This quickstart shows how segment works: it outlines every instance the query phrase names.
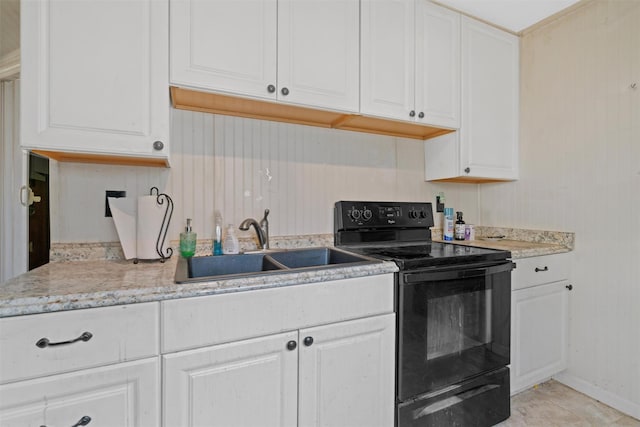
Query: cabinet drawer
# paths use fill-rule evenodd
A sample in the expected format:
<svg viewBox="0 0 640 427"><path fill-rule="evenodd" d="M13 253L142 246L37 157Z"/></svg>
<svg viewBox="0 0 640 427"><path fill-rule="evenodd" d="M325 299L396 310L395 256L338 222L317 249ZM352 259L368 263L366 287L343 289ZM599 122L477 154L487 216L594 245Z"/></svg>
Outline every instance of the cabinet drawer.
<svg viewBox="0 0 640 427"><path fill-rule="evenodd" d="M137 304L14 317L0 319L0 346L2 353L0 360L0 384L15 381L112 363L142 358L158 354L159 319L158 321L158 303ZM66 344L56 345L58 343L77 339L87 332L92 335L87 341L81 340ZM49 345L35 345L43 339L49 340Z"/></svg>
<svg viewBox="0 0 640 427"><path fill-rule="evenodd" d="M200 297L165 301L161 302L162 325L162 353L268 335L313 326L393 312L394 292L394 274L387 274L340 280Z"/></svg>
<svg viewBox="0 0 640 427"><path fill-rule="evenodd" d="M517 267L512 273L512 290L521 289L548 283L569 279L570 265L570 253L562 253L558 254L549 255L520 259L516 260Z"/></svg>
<svg viewBox="0 0 640 427"><path fill-rule="evenodd" d="M0 386L0 423L3 427L50 426L66 426L78 425L118 427L156 427L160 425L160 413L159 409L160 391L159 357L147 359L33 379Z"/></svg>

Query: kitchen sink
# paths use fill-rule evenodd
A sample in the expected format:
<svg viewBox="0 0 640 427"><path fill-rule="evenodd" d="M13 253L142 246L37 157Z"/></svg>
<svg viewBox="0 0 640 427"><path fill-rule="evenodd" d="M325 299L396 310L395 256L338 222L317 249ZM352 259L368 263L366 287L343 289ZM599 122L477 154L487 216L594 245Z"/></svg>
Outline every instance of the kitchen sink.
<svg viewBox="0 0 640 427"><path fill-rule="evenodd" d="M356 263L369 261L367 258L347 252L331 248L310 248L306 249L289 250L270 254L270 257L289 268L304 268Z"/></svg>
<svg viewBox="0 0 640 427"><path fill-rule="evenodd" d="M269 274L305 271L343 266L377 263L381 261L371 258L354 254L338 249L326 248L313 248L270 251L246 254L184 258L179 258L176 269L175 278L176 283L202 282Z"/></svg>
<svg viewBox="0 0 640 427"><path fill-rule="evenodd" d="M177 265L175 279L176 283L183 283L197 281L216 280L223 278L237 276L245 276L259 274L276 270L286 269L286 267L276 262L265 254L258 253L254 254L243 254L233 255L192 257L187 259L180 258Z"/></svg>

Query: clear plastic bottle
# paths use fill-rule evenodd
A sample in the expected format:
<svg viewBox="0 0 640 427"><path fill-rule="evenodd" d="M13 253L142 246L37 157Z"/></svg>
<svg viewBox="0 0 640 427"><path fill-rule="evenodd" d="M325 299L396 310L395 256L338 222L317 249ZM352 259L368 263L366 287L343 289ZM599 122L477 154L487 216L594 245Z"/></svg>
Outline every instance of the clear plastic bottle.
<svg viewBox="0 0 640 427"><path fill-rule="evenodd" d="M239 242L237 237L235 231L233 224L228 224L224 238L222 244L222 249L224 254L239 254Z"/></svg>
<svg viewBox="0 0 640 427"><path fill-rule="evenodd" d="M214 255L222 255L223 253L222 242L223 226L221 213L217 209L214 214L214 231L212 253Z"/></svg>
<svg viewBox="0 0 640 427"><path fill-rule="evenodd" d="M443 240L448 241L452 241L454 238L454 225L453 212L453 208L446 208L445 206L444 211L443 237Z"/></svg>

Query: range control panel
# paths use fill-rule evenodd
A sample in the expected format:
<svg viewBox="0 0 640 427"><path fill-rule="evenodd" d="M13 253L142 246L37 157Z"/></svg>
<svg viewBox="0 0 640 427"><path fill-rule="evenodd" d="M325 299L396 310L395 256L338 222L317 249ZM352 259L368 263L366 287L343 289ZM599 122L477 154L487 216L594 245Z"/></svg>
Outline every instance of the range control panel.
<svg viewBox="0 0 640 427"><path fill-rule="evenodd" d="M430 227L434 225L432 207L431 203L413 202L373 202L351 201L340 201L335 204L335 225L336 230L350 230L368 228L397 228Z"/></svg>

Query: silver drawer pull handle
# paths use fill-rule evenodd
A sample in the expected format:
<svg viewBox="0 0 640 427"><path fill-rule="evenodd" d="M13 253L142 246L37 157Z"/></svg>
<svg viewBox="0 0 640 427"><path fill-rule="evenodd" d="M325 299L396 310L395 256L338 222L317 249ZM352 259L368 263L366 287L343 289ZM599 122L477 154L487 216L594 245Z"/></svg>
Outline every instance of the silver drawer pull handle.
<svg viewBox="0 0 640 427"><path fill-rule="evenodd" d="M543 267L545 268L540 268L536 267L535 270L535 272L544 272L549 270L548 266Z"/></svg>
<svg viewBox="0 0 640 427"><path fill-rule="evenodd" d="M80 336L74 339L66 341L58 342L52 342L47 338L41 338L36 342L36 346L40 348L45 348L49 346L54 346L70 344L80 341L84 341L85 342L90 340L94 336L89 332L83 332ZM87 425L85 424L77 424L80 425ZM90 422L90 417L89 420Z"/></svg>
<svg viewBox="0 0 640 427"><path fill-rule="evenodd" d="M70 427L77 427L84 426L88 425L91 421L92 420L91 417L87 416L83 416L79 421L72 426ZM46 427L48 426L42 425L39 427Z"/></svg>

